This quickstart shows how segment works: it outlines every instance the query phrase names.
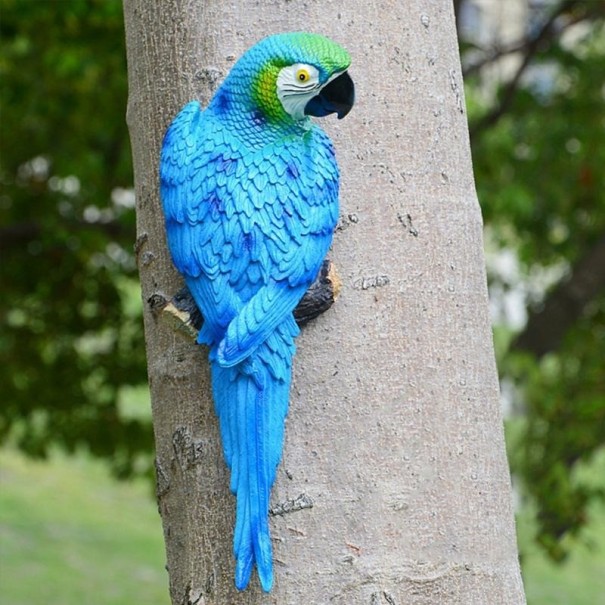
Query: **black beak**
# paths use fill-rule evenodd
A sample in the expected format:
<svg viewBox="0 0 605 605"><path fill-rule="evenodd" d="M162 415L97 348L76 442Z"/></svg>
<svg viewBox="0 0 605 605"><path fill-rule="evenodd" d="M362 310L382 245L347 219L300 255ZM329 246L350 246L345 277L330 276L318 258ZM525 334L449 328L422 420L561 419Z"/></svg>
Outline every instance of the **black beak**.
<svg viewBox="0 0 605 605"><path fill-rule="evenodd" d="M340 120L344 118L350 111L353 106L355 98L354 84L347 71L343 73L330 82L321 90L319 94L311 99L305 106L305 115L310 115L316 117L323 117L335 112Z"/></svg>

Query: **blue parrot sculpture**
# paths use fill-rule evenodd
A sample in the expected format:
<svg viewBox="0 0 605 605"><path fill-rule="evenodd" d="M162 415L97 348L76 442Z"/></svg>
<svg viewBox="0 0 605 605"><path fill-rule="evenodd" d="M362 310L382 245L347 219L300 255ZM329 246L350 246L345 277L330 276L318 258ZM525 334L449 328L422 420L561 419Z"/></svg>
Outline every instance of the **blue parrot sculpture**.
<svg viewBox="0 0 605 605"><path fill-rule="evenodd" d="M224 456L231 473L230 488L237 498L233 544L236 561L235 584L240 591L246 588L255 564L263 590L269 592L273 584L272 549L268 522L269 498L283 446L284 423L288 408L294 340L299 331L291 313L316 277L330 245L338 216L339 173L331 140L308 116L322 117L335 112L340 119L348 113L354 102L354 85L347 71L351 58L341 46L318 34L286 33L267 37L248 50L235 64L205 110L195 101L188 103L169 126L163 142L160 164L160 187L170 253L205 320L196 341L209 347L213 398L219 421Z"/></svg>

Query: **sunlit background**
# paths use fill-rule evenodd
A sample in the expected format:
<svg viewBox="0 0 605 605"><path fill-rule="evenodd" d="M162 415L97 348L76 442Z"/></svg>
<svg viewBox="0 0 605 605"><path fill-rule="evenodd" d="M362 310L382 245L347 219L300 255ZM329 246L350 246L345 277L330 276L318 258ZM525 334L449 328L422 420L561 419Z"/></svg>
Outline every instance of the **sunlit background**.
<svg viewBox="0 0 605 605"><path fill-rule="evenodd" d="M131 159L125 117L127 89L122 6L117 0L0 0L0 274L2 283L0 349L0 474L0 601L9 605L117 605L169 603L161 526L153 495L152 429L146 379L140 300L132 245L135 238ZM483 212L493 320L516 501L522 567L530 605L595 605L605 592L605 252L605 4L600 0L455 0L477 187Z"/></svg>

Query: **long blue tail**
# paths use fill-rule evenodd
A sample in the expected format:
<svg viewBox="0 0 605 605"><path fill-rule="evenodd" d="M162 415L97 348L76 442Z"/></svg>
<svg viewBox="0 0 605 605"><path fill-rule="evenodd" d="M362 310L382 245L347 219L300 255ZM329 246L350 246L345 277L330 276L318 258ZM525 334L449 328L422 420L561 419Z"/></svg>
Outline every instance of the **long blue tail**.
<svg viewBox="0 0 605 605"><path fill-rule="evenodd" d="M291 361L294 351L293 341L298 329L292 318L288 318L246 360L231 367L223 367L218 364L215 355L211 354L213 391L216 410L219 419L224 455L231 472L230 489L237 496L236 519L233 546L236 559L235 582L237 588L242 591L248 584L254 565L256 565L262 589L269 592L273 584L272 549L268 521L269 499L283 448L284 423L287 412L291 377Z"/></svg>

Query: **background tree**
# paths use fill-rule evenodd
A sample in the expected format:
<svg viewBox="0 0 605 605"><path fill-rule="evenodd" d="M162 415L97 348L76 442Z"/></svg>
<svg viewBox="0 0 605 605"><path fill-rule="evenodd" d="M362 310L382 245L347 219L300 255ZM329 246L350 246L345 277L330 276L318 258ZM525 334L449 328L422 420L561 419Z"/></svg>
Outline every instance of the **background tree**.
<svg viewBox="0 0 605 605"><path fill-rule="evenodd" d="M418 0L377 12L375 5L345 5L337 14L322 4L255 5L253 21L246 4L161 2L125 1L130 96L128 113L137 188L137 233L157 455L158 492L165 533L173 602L238 603L321 603L524 603L518 566L487 305L480 215L473 184L461 79L452 9ZM284 456L273 495L273 504L290 503L303 494L314 507L272 519L278 580L271 596L262 596L256 584L242 595L233 588L231 545L234 504L219 446L217 424L210 399L205 351L179 338L154 315L150 302L180 286L167 254L157 188L157 159L164 129L185 101L198 97L203 103L243 50L259 38L274 31L300 29L302 14L306 30L320 31L346 43L354 58L352 73L358 83L359 101L356 113L340 127L330 125L342 163L344 219L332 254L343 278L343 292L336 308L307 329L299 342Z"/></svg>
<svg viewBox="0 0 605 605"><path fill-rule="evenodd" d="M518 37L504 41L495 36L488 41L479 41L465 25L464 11L482 3L464 0L457 3L471 119L472 147L479 194L487 227L487 237L494 261L490 275L493 305L501 307L496 321L501 374L515 389L508 391L516 413L511 423L510 447L513 472L523 480L523 491L537 504L538 539L553 559L560 560L567 554L570 540L588 521L588 503L605 495L605 483L590 481L578 471L602 449L605 442L605 254L605 179L602 167L605 162L603 127L605 120L602 81L605 65L604 23L605 3L568 0L522 6L526 11ZM516 300L515 309L527 307L527 317L517 320L505 311L509 301ZM495 94L487 93L497 71Z"/></svg>
<svg viewBox="0 0 605 605"><path fill-rule="evenodd" d="M118 475L150 469L151 426L148 419L123 405L126 386L145 384L145 360L133 254L134 226L131 162L124 113L126 102L126 72L121 5L117 2L78 0L67 2L22 2L3 0L1 21L0 100L2 111L0 146L0 240L2 295L0 310L3 328L0 334L0 386L4 402L0 410L0 438L12 437L29 454L43 457L54 443L72 451L81 445L110 461Z"/></svg>

